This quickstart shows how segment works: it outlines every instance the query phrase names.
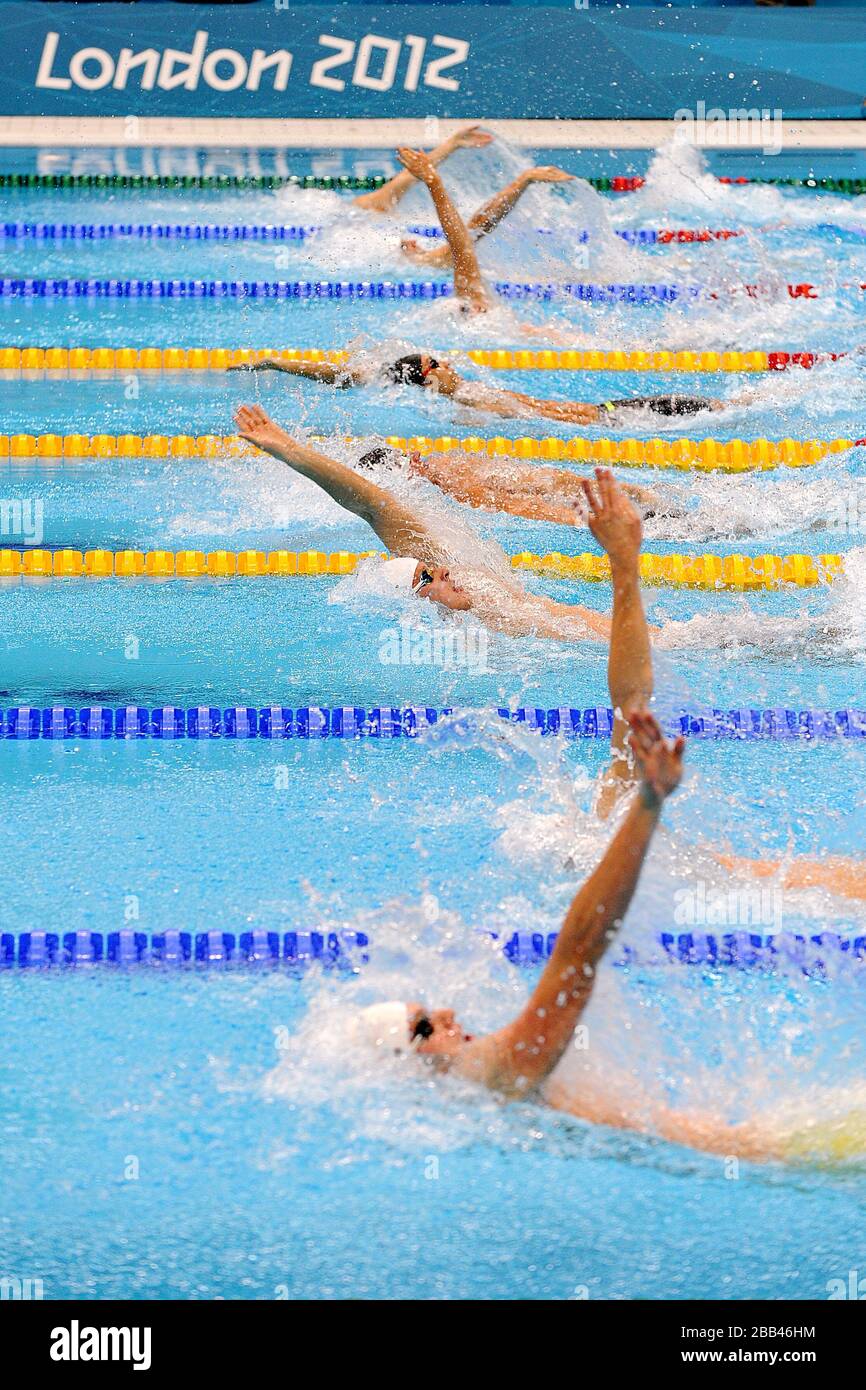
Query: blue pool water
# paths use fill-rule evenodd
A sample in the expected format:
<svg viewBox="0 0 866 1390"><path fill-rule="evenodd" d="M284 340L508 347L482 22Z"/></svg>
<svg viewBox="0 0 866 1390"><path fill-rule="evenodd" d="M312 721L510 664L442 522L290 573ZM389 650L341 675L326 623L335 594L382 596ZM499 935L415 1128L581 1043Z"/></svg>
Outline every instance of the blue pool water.
<svg viewBox="0 0 866 1390"><path fill-rule="evenodd" d="M856 1144L838 1161L792 1167L725 1162L653 1139L591 1127L533 1106L509 1106L399 1065L379 1067L343 1048L346 1018L358 1004L393 995L453 1003L473 1031L501 1024L525 995L528 974L505 961L489 932L553 931L607 836L589 810L603 745L552 740L483 717L469 738L436 730L412 742L2 743L0 785L6 824L3 931L363 929L375 945L362 970L0 971L5 1043L0 1059L4 1189L0 1226L2 1269L44 1281L46 1297L403 1297L812 1298L863 1260L864 1174ZM606 201L581 184L563 197L535 192L483 249L491 275L573 277L574 232L590 229L584 279L682 279L714 286L808 280L823 287L820 300L730 298L660 307L503 306L485 323L466 326L447 304L0 302L0 345L348 346L376 352L526 344L520 322L547 325L575 345L853 350L863 341L863 306L847 286L863 279L864 200L711 184L693 160L660 159L640 194ZM361 600L355 579L30 582L0 586L0 707L17 704L561 706L606 704L605 649L491 636L482 669L388 665L382 635L417 616L407 602ZM648 616L663 629L656 654L657 706L863 707L864 462L857 447L810 468L733 476L619 471L656 489L677 511L646 524L651 551L846 552L847 576L831 588L741 595L647 591ZM694 1112L851 1128L863 1110L862 975L841 964L824 979L681 967L628 969L605 965L589 1015L593 1065L604 1082ZM372 533L269 459L234 456L209 460L58 460L1 464L3 499L40 503L48 547L366 550ZM687 784L670 808L622 937L636 947L671 929L682 890L738 886L709 854L713 845L747 856L862 854L864 750L852 741L807 745L691 743ZM346 434L571 434L550 422L478 420L415 391L333 393L278 376L146 373L78 379L0 379L0 433L229 433L236 403L257 398L286 426L328 436L340 457L355 458ZM3 274L359 278L402 275L396 232L351 215L337 194L8 196L1 220L321 222L326 229L276 268L263 246L2 244ZM755 398L696 423L640 422L634 433L666 437L858 438L865 433L862 356L771 377L472 371L540 395L594 399L670 389ZM414 485L464 555L470 527L507 552L596 550L586 532L460 508ZM863 935L864 906L815 889L781 895L785 930ZM611 235L614 226L772 227L725 243L637 250ZM606 609L606 587L530 578L536 590ZM453 165L460 202L470 208L492 190L478 162Z"/></svg>

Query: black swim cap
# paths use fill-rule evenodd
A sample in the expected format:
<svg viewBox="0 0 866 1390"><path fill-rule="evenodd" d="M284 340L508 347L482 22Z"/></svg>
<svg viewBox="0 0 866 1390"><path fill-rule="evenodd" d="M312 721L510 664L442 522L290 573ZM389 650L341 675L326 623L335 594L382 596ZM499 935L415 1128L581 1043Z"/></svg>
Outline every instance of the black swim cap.
<svg viewBox="0 0 866 1390"><path fill-rule="evenodd" d="M422 358L420 354L411 354L402 357L384 369L388 379L398 384L411 384L423 386L425 382L425 376L422 369ZM430 356L429 362L432 369L439 366L438 360Z"/></svg>
<svg viewBox="0 0 866 1390"><path fill-rule="evenodd" d="M366 452L358 461L357 467L363 470L368 470L378 467L395 467L402 461L402 456L399 451L393 448L380 446Z"/></svg>

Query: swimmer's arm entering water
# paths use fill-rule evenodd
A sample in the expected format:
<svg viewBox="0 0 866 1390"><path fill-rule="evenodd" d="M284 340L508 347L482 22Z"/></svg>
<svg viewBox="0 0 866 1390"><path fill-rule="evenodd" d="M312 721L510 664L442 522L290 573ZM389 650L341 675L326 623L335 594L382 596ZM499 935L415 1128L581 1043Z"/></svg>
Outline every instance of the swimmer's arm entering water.
<svg viewBox="0 0 866 1390"><path fill-rule="evenodd" d="M271 370L320 382L340 388L346 388L365 384L370 378L372 373L343 364L286 361L279 358L265 358L252 363L229 366L226 370L234 372Z"/></svg>
<svg viewBox="0 0 866 1390"><path fill-rule="evenodd" d="M405 195L415 182L415 176L407 170L403 170L378 189L358 196L353 200L355 205L374 212L385 213L391 211ZM442 162L458 149L467 148L481 148L492 143L493 136L480 130L477 124L459 130L431 150L427 157L434 166Z"/></svg>
<svg viewBox="0 0 866 1390"><path fill-rule="evenodd" d="M426 184L450 248L454 270L454 288L456 297L475 312L484 312L490 308L490 298L480 270L472 236L448 194L440 175L424 153L403 147L396 152L405 167L413 176Z"/></svg>
<svg viewBox="0 0 866 1390"><path fill-rule="evenodd" d="M390 494L367 478L291 437L270 419L261 407L243 405L235 412L235 421L242 437L286 464L321 487L337 503L366 521L393 555L438 560L439 551L422 522Z"/></svg>
<svg viewBox="0 0 866 1390"><path fill-rule="evenodd" d="M462 1074L512 1096L521 1096L541 1085L559 1062L590 999L597 966L625 916L634 895L642 866L665 800L680 782L684 739L668 745L655 719L645 711L630 716L630 743L641 772L641 785L621 826L592 875L576 895L562 925L554 951L524 1010L510 1025L463 1048L458 1066Z"/></svg>

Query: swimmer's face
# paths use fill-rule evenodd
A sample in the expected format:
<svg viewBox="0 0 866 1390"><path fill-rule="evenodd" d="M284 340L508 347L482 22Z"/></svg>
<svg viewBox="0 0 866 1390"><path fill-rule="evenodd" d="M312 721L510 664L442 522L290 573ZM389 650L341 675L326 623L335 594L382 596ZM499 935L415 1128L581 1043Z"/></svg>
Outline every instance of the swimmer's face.
<svg viewBox="0 0 866 1390"><path fill-rule="evenodd" d="M438 566L429 566L419 562L415 571L412 587L419 598L428 599L454 611L468 611L471 607L470 597L451 579L448 567Z"/></svg>
<svg viewBox="0 0 866 1390"><path fill-rule="evenodd" d="M430 358L422 353L422 371L425 376L425 386L446 396L453 395L460 383L460 376L449 363L439 361L437 366L432 366Z"/></svg>
<svg viewBox="0 0 866 1390"><path fill-rule="evenodd" d="M472 1042L472 1035L464 1031L451 1009L426 1009L418 1003L408 1003L407 1008L410 1038L413 1038L415 1051L421 1055L444 1059L456 1056L466 1044Z"/></svg>

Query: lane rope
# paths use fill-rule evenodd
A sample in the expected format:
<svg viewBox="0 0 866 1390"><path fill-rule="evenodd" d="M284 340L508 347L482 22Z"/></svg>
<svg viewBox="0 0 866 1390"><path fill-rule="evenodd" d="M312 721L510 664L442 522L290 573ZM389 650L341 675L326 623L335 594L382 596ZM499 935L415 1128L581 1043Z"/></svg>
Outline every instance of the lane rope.
<svg viewBox="0 0 866 1390"><path fill-rule="evenodd" d="M866 447L866 438L821 440L718 440L610 438L463 437L387 436L385 442L397 449L422 453L459 451L513 459L596 463L627 467L641 467L682 471L738 473L814 466L827 456L846 452L852 448ZM0 436L0 460L80 460L126 458L212 458L226 455L253 455L253 447L236 435L150 435L18 434ZM339 436L344 444L361 445L375 441L352 436ZM309 438L313 443L334 443L333 437L312 434Z"/></svg>
<svg viewBox="0 0 866 1390"><path fill-rule="evenodd" d="M22 551L0 548L0 580L103 578L195 579L199 578L344 576L353 573L359 561L381 552L256 551L196 550L113 551L36 548ZM844 557L838 554L804 555L641 554L638 566L643 584L668 588L739 592L777 589L788 586L807 588L828 585L845 575ZM586 552L571 557L554 551L543 556L527 551L509 557L512 568L549 577L584 582L610 582L611 574L609 557Z"/></svg>
<svg viewBox="0 0 866 1390"><path fill-rule="evenodd" d="M335 706L194 707L92 706L79 709L62 705L38 708L19 704L0 711L0 739L30 740L229 739L415 739L431 730L455 742L475 735L478 718L492 717L536 731L543 736L609 740L613 729L613 711L610 707L566 708L502 708L478 711L414 706L339 707ZM658 711L659 721L667 735L709 740L796 742L866 738L866 709L715 708L698 707L670 712Z"/></svg>
<svg viewBox="0 0 866 1390"><path fill-rule="evenodd" d="M100 191L105 190L238 190L257 189L274 190L290 187L351 191L373 190L387 182L386 175L353 176L273 175L169 175L0 173L0 188L7 189ZM767 177L718 177L717 182L734 186L754 184L834 192L857 196L866 192L866 178ZM584 180L599 192L631 192L643 187L646 181L643 176L589 176Z"/></svg>
<svg viewBox="0 0 866 1390"><path fill-rule="evenodd" d="M822 362L840 360L852 354L848 352L734 350L507 349L499 348L473 349L433 349L441 356L449 356L498 370L541 370L748 373L786 370L792 367L810 369ZM24 346L0 346L0 373L44 372L224 370L231 366L245 366L272 357L284 362L329 362L337 365L349 361L350 353L341 349L296 348L96 347Z"/></svg>
<svg viewBox="0 0 866 1390"><path fill-rule="evenodd" d="M433 300L454 296L452 281L292 281L181 279L130 279L6 277L0 279L0 297L10 298L235 299L285 300L289 299L394 300ZM772 298L785 294L794 299L817 299L827 292L810 283L740 284L717 289L699 285L633 282L608 284L581 282L535 282L493 281L490 285L502 299L547 301L563 297L596 304L659 304L745 293L751 298ZM866 285L855 281L833 287L828 293L844 290L862 291Z"/></svg>
<svg viewBox="0 0 866 1390"><path fill-rule="evenodd" d="M172 930L149 933L127 928L110 932L80 930L68 932L30 931L0 934L0 968L65 968L111 965L120 968L141 965L157 967L246 966L334 967L354 971L368 963L375 947L367 933L348 929L269 931L264 929L242 932ZM649 947L624 944L607 962L617 968L638 969L693 965L707 972L722 969L793 972L821 980L847 966L861 976L866 955L866 936L852 938L828 931L808 936L796 933L762 934L743 929L724 933L657 933ZM551 956L559 933L514 932L508 937L485 931L512 964L523 967L540 965Z"/></svg>
<svg viewBox="0 0 866 1390"><path fill-rule="evenodd" d="M67 223L17 221L0 223L0 238L19 240L99 241L109 239L199 241L218 242L248 240L265 242L286 241L303 241L316 236L325 229L322 224L281 225L277 224ZM629 244L643 245L692 244L731 239L745 235L743 230L725 229L644 228L640 229L615 229L615 234ZM408 226L407 233L441 241L444 235L438 226ZM587 243L592 237L586 229L568 233L577 244ZM537 228L538 233L550 235L553 229Z"/></svg>

